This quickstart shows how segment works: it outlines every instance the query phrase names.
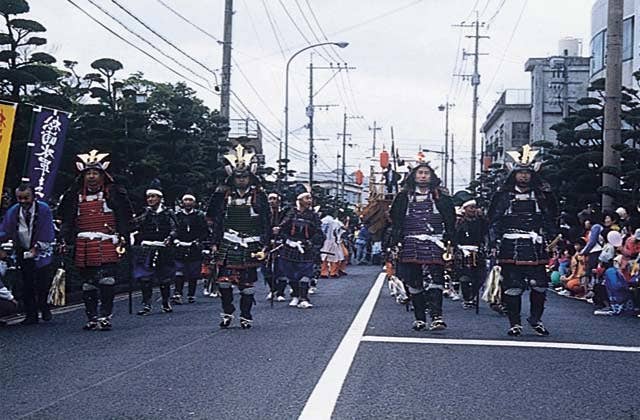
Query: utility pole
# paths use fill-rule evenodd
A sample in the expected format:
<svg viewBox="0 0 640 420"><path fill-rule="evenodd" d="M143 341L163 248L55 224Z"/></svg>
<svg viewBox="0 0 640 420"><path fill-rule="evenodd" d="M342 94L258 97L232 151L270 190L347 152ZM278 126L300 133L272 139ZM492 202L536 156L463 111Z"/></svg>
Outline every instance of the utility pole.
<svg viewBox="0 0 640 420"><path fill-rule="evenodd" d="M343 67L332 67L334 66L326 67L314 67L312 59L314 54L312 52L310 56L309 75L309 102L306 111L307 116L309 120L308 124L309 136L309 184L311 189L313 185L313 176L315 161L314 136L314 118L315 108L319 107L328 109L330 107L339 106L337 105L315 105L313 99L317 92L314 93L313 80L313 70L332 70L337 71L349 69L355 69L355 67L347 67L346 63Z"/></svg>
<svg viewBox="0 0 640 420"><path fill-rule="evenodd" d="M373 123L373 127L369 127L369 130L373 132L372 151L372 159L375 159L376 153L376 132L382 130L382 127L377 126L377 122L375 120Z"/></svg>
<svg viewBox="0 0 640 420"><path fill-rule="evenodd" d="M341 192L340 196L342 200L344 200L345 192L345 185L346 163L346 154L347 122L347 114L345 109L343 121L342 144L342 162L341 185Z"/></svg>
<svg viewBox="0 0 640 420"><path fill-rule="evenodd" d="M622 54L623 0L608 0L606 51L607 62L606 67L604 122L603 145L603 167L611 167L620 170L620 155L612 147L621 143L621 120ZM619 180L614 175L603 173L602 186L611 189L619 189ZM613 197L603 192L602 197L602 210L611 210L613 206Z"/></svg>
<svg viewBox="0 0 640 420"><path fill-rule="evenodd" d="M476 20L471 24L463 24L453 26L464 28L475 28L475 34L465 36L468 38L474 38L475 42L474 52L472 53L463 52L463 58L470 56L474 56L474 71L472 75L456 75L464 78L462 79L470 79L473 87L472 129L471 160L471 169L470 182L475 181L476 169L476 154L477 132L477 112L479 99L478 96L478 86L480 85L479 62L479 56L488 54L479 52L479 41L484 38L488 39L489 37L480 35L480 27L484 27L485 23L479 21L478 13L476 10Z"/></svg>
<svg viewBox="0 0 640 420"><path fill-rule="evenodd" d="M450 182L451 187L450 192L453 196L454 192L454 163L455 165L454 158L454 153L455 149L454 144L454 135L452 132L451 137L451 146L450 165L451 169L450 176Z"/></svg>
<svg viewBox="0 0 640 420"><path fill-rule="evenodd" d="M224 34L223 41L222 79L220 101L220 113L228 122L230 114L230 89L231 67L232 37L233 0L225 0Z"/></svg>
<svg viewBox="0 0 640 420"><path fill-rule="evenodd" d="M314 145L313 141L314 139L313 135L314 123L313 86L313 64L312 60L313 54L310 54L309 77L309 104L307 108L307 115L309 119L308 127L309 131L309 189L313 192L313 178L314 156Z"/></svg>
<svg viewBox="0 0 640 420"><path fill-rule="evenodd" d="M345 194L345 187L346 165L346 145L352 146L352 144L347 144L347 136L351 136L351 134L347 133L347 119L361 119L364 117L360 116L348 115L345 108L343 119L343 129L342 133L338 133L338 136L342 136L342 158L341 191L341 199L344 200Z"/></svg>

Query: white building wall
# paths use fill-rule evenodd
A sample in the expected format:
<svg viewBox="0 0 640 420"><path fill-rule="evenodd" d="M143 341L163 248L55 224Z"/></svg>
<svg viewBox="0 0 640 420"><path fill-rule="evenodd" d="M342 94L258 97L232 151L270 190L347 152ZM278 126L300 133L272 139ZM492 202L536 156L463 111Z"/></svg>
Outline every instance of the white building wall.
<svg viewBox="0 0 640 420"><path fill-rule="evenodd" d="M639 16L640 10L640 0L624 0L624 8L623 15L624 19L633 18L634 20L633 42L631 44L633 50L631 59L624 60L622 64L622 84L625 86L635 87L637 86L633 77L633 72L640 68L640 57L638 49L638 45L640 40L640 28L636 16ZM592 56L592 62L591 81L605 77L605 67L593 68L593 64L598 63L597 55L592 53L594 38L607 27L607 8L608 0L597 0L592 7L591 14L591 39L589 43L589 52ZM606 36L603 42L606 47Z"/></svg>

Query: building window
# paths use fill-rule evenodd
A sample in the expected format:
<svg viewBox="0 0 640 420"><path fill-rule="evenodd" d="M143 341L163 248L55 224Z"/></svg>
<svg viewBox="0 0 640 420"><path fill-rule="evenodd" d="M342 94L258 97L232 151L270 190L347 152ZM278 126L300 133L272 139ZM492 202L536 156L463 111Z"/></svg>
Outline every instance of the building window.
<svg viewBox="0 0 640 420"><path fill-rule="evenodd" d="M631 17L624 20L623 23L622 49L622 60L628 60L633 58L634 32L634 17Z"/></svg>
<svg viewBox="0 0 640 420"><path fill-rule="evenodd" d="M513 148L520 147L524 145L529 143L530 127L530 122L512 122L512 140L511 145Z"/></svg>
<svg viewBox="0 0 640 420"><path fill-rule="evenodd" d="M603 69L604 65L604 51L606 31L605 29L594 36L591 42L591 53L592 57L591 62L591 73L594 74L598 72Z"/></svg>

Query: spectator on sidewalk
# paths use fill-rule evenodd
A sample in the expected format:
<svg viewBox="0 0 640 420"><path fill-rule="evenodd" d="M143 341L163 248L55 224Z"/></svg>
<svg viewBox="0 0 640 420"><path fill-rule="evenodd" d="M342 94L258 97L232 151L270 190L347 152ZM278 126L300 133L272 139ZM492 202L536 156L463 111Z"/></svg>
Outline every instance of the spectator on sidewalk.
<svg viewBox="0 0 640 420"><path fill-rule="evenodd" d="M366 258L367 254L367 248L371 239L371 235L367 227L362 223L358 232L355 243L356 247L355 258L355 263L359 265L367 264Z"/></svg>
<svg viewBox="0 0 640 420"><path fill-rule="evenodd" d="M26 325L38 323L38 312L40 312L43 320L50 321L52 316L47 302L47 298L52 278L52 272L51 267L55 237L52 213L50 208L45 202L37 200L33 187L28 184L21 184L15 191L18 203L9 208L0 226L0 242L11 239L16 249L17 261L22 273L24 291L23 292L26 317L22 323Z"/></svg>

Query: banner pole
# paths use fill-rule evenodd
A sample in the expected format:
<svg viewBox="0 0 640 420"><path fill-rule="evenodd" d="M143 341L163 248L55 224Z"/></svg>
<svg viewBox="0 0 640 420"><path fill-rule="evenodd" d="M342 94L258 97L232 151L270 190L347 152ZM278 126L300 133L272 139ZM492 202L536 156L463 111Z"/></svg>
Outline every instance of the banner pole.
<svg viewBox="0 0 640 420"><path fill-rule="evenodd" d="M35 122L35 117L37 113L41 112L42 107L32 107L31 119L28 132L27 147L22 171L21 182L29 182L31 181L28 175L28 166L32 148L36 145L33 142L33 130Z"/></svg>

